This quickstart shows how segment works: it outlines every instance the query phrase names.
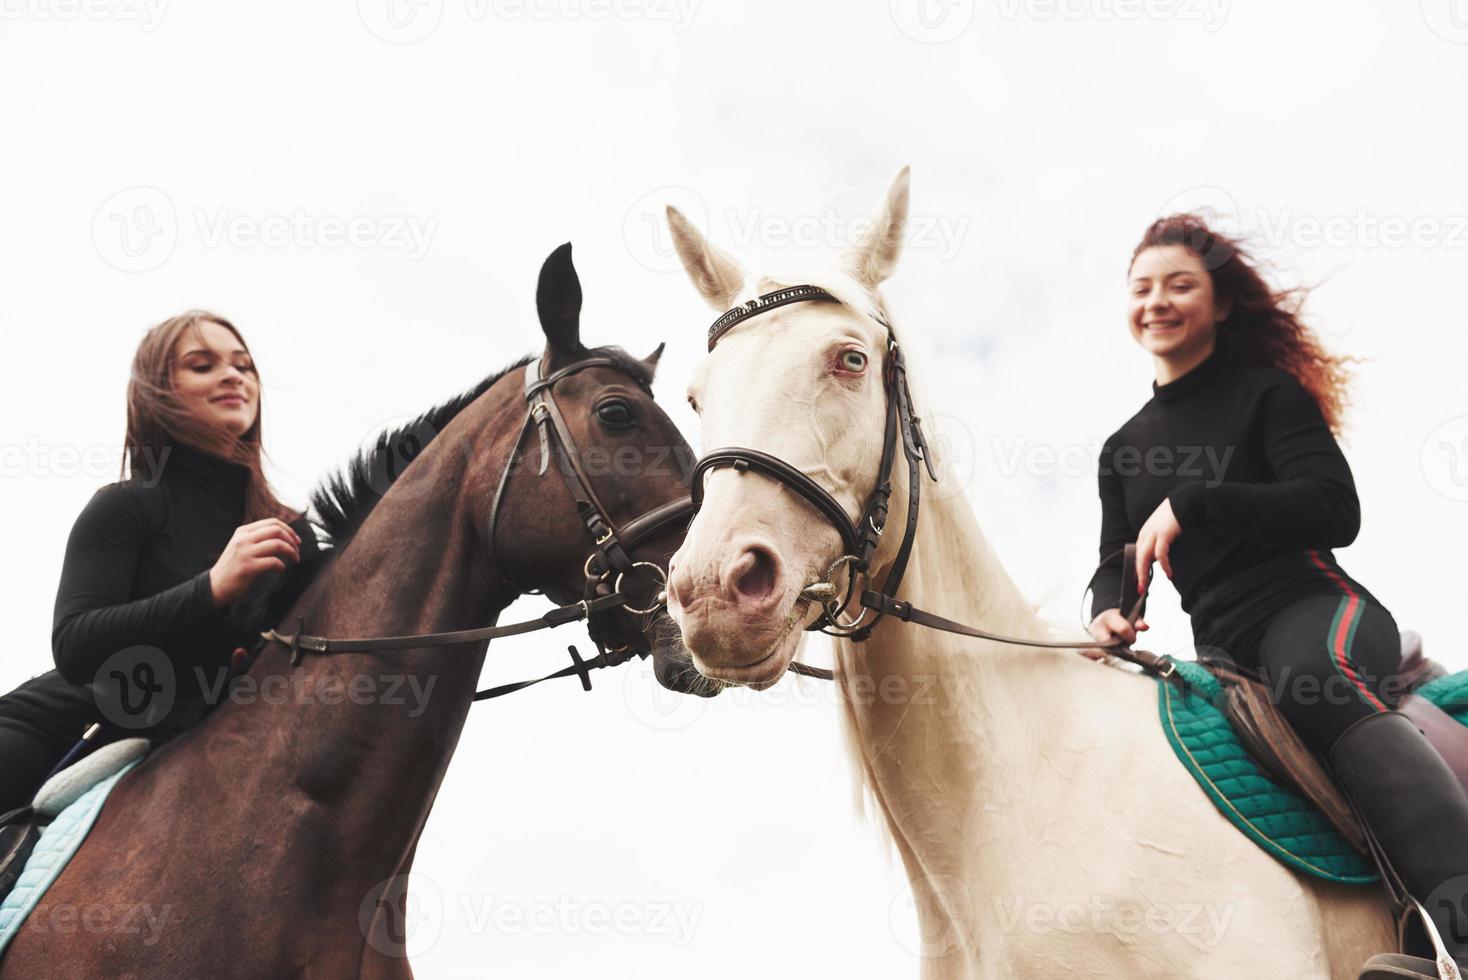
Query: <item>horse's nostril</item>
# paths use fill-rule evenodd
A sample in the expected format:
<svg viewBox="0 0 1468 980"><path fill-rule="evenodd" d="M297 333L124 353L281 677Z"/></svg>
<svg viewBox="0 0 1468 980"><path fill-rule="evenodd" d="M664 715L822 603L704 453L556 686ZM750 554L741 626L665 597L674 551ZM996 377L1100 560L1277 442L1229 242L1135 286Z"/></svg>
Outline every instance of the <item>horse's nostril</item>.
<svg viewBox="0 0 1468 980"><path fill-rule="evenodd" d="M774 589L777 576L777 565L775 557L769 550L762 547L751 547L739 558L740 566L735 581L735 587L743 597L755 600L765 599Z"/></svg>

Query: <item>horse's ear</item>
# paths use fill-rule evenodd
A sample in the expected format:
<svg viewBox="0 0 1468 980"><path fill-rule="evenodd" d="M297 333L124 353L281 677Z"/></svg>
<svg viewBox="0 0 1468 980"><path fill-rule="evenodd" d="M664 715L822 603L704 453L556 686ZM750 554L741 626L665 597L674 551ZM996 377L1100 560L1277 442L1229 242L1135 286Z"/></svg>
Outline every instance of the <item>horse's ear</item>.
<svg viewBox="0 0 1468 980"><path fill-rule="evenodd" d="M657 348L649 355L641 360L648 367L651 373L655 375L656 369L661 356L666 346L665 342L659 344Z"/></svg>
<svg viewBox="0 0 1468 980"><path fill-rule="evenodd" d="M904 166L889 188L883 205L873 219L870 229L851 244L842 256L841 264L853 277L869 288L875 288L888 278L895 269L903 245L909 205L909 168Z"/></svg>
<svg viewBox="0 0 1468 980"><path fill-rule="evenodd" d="M543 265L539 277L536 301L542 328L551 349L564 354L577 354L585 349L579 338L579 318L582 302L582 293L579 279L572 261L572 245L568 242L553 251Z"/></svg>
<svg viewBox="0 0 1468 980"><path fill-rule="evenodd" d="M722 311L728 309L742 289L747 276L742 266L733 258L710 243L687 219L678 209L670 205L667 208L667 220L677 254L698 291L715 309Z"/></svg>

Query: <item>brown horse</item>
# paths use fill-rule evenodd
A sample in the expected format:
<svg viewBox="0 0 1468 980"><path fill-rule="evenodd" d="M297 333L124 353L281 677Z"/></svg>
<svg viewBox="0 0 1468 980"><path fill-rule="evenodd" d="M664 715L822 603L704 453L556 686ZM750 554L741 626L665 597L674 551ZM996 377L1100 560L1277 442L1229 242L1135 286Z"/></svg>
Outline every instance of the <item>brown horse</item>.
<svg viewBox="0 0 1468 980"><path fill-rule="evenodd" d="M82 849L48 891L0 962L0 978L76 977L161 978L411 977L403 948L406 883L415 848L467 715L488 644L480 643L369 653L305 654L296 667L283 645L267 644L236 688L260 696L227 698L202 724L155 752L118 782ZM492 622L518 595L537 589L560 602L580 600L591 541L566 479L541 465L542 445L522 428L526 412L524 361L381 439L314 498L334 542L334 555L287 616L281 632L290 632L299 617L312 635L360 637L468 629ZM602 450L579 459L597 496L616 525L685 496L689 446L649 393L657 355L638 361L616 348L586 349L579 340L580 289L567 244L542 269L537 301L547 344L540 376L597 356L613 361L569 373L551 391L576 446ZM679 520L632 550L631 558L665 566L687 523ZM645 652L648 618L619 612L614 637ZM399 475L380 465L410 431L417 438Z"/></svg>

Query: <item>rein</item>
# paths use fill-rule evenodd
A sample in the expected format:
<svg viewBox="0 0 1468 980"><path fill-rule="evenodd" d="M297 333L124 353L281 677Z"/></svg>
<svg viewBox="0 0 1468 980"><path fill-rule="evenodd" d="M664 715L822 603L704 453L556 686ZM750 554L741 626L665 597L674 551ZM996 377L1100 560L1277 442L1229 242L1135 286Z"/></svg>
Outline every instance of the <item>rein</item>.
<svg viewBox="0 0 1468 980"><path fill-rule="evenodd" d="M690 497L672 501L643 513L618 529L593 489L590 478L581 467L577 446L552 393L558 380L591 367L620 367L612 358L587 358L541 377L543 356L526 366L524 395L528 408L493 497L488 528L488 548L492 567L500 568L495 543L499 512L514 465L529 430L538 429L540 458L537 476L544 476L552 455L556 456L560 474L574 500L579 518L593 538L594 549L585 561L584 598L551 609L540 617L518 623L436 633L356 638L330 638L304 634L304 620L297 619L297 632L283 635L273 628L261 634L264 641L282 644L289 650L294 667L305 653L365 652L445 647L525 634L583 620L599 655L584 661L574 646L567 647L573 664L538 679L510 683L474 693L474 702L502 696L551 679L577 675L585 691L591 691L590 670L620 665L636 654L627 643L609 648L609 623L603 621L620 609L635 616L654 613L666 603L667 571L651 562L633 560L628 552L678 519L690 517L694 508ZM644 572L654 577L655 587L642 597L632 596L627 580Z"/></svg>
<svg viewBox="0 0 1468 980"><path fill-rule="evenodd" d="M884 615L935 630L1013 645L1065 649L1101 649L1138 666L1150 674L1181 684L1172 658L1132 648L1124 640L1038 641L996 633L944 618L896 598L916 537L921 491L920 463L931 481L938 482L919 417L913 411L904 358L890 323L873 313L873 319L886 330L888 355L883 376L887 403L882 454L874 489L856 522L850 519L841 503L807 474L775 456L743 447L724 447L708 452L693 469L691 506L696 510L702 506L704 473L726 465L740 472L755 471L776 480L811 504L841 536L844 551L828 568L823 579L805 586L799 598L822 605L823 614L807 628L863 643ZM887 523L898 437L908 466L908 505L903 539L880 589L865 588L867 574ZM709 353L734 325L771 310L799 302L840 302L830 292L812 285L800 285L770 292L724 312L707 331ZM1145 601L1145 592L1136 589L1135 545L1127 545L1122 553L1125 566L1121 605L1134 624ZM789 669L794 673L833 681L833 671L794 662ZM833 580L844 565L849 568L844 596ZM860 611L854 618L843 620L843 613L855 598Z"/></svg>

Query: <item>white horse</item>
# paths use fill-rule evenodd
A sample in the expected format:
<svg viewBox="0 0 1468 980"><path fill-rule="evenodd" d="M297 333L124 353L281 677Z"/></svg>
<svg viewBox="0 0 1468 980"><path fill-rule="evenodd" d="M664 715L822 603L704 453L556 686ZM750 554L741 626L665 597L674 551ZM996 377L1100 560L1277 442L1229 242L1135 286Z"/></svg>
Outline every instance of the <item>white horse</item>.
<svg viewBox="0 0 1468 980"><path fill-rule="evenodd" d="M1127 671L1103 668L1073 652L1008 646L942 633L886 618L866 643L834 642L849 743L911 879L924 946L921 975L930 978L1353 978L1368 955L1395 948L1389 912L1378 888L1334 885L1296 874L1262 851L1224 818L1175 759L1158 722L1156 680ZM811 282L841 302L798 302L735 325L696 372L688 395L701 416L703 447L747 447L779 457L816 480L855 516L874 489L883 433L886 330L874 317L893 318L878 289L896 267L908 212L908 173L901 171L864 238L814 275L752 275L669 207L668 216L678 254L701 295L720 312L775 288ZM700 671L713 678L762 689L778 681L821 609L799 595L843 551L837 532L806 500L767 475L724 467L706 473L704 502L672 564L668 606ZM962 493L923 494L918 533L899 598L946 617L1015 636L1055 639L995 559ZM890 519L869 580L881 583L896 553L907 505L906 469L899 454Z"/></svg>

